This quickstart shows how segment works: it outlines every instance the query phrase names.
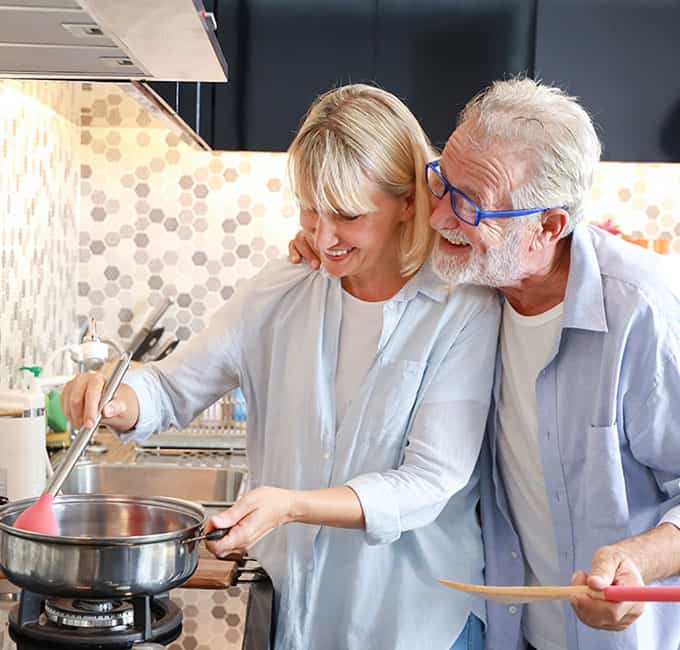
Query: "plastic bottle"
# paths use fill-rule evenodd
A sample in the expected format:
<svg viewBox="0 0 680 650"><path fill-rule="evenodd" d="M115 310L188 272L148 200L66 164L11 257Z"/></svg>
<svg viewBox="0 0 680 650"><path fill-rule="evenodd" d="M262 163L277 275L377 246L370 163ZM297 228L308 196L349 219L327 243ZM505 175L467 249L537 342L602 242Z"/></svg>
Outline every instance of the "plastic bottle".
<svg viewBox="0 0 680 650"><path fill-rule="evenodd" d="M12 500L36 496L42 493L46 480L46 435L45 398L37 380L41 369L37 367L21 368L27 373L24 378L22 390L0 391L0 496L5 496Z"/></svg>

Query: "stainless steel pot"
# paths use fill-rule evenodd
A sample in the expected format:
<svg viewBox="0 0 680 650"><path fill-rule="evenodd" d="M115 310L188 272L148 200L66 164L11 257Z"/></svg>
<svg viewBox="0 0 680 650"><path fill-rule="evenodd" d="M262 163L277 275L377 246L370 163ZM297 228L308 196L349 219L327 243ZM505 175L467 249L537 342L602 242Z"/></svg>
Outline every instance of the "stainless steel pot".
<svg viewBox="0 0 680 650"><path fill-rule="evenodd" d="M10 581L21 587L43 595L94 599L150 595L167 591L181 584L192 575L198 564L199 542L184 542L198 536L205 522L205 515L201 507L190 502L162 497L151 498L87 494L58 496L53 503L60 531L60 536L48 536L16 529L12 525L21 512L34 503L36 499L20 500L0 508L0 566Z"/></svg>

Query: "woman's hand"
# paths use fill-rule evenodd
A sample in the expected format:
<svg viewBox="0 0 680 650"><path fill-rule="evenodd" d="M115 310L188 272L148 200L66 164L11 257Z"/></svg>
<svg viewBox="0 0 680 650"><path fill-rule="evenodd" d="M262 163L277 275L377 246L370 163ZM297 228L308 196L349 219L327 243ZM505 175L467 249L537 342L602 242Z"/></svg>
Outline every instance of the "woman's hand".
<svg viewBox="0 0 680 650"><path fill-rule="evenodd" d="M292 521L291 513L293 498L293 491L284 489L271 487L260 487L253 490L241 498L230 508L208 520L205 533L217 528L231 528L230 532L220 540L206 543L208 549L217 557L224 557L234 551L247 551L257 542L274 529Z"/></svg>
<svg viewBox="0 0 680 650"><path fill-rule="evenodd" d="M89 372L78 375L64 386L60 398L62 409L66 417L74 428L78 429L84 426L92 426L97 416L102 395L107 379L102 373ZM102 424L110 426L119 431L128 431L134 427L138 419L139 409L136 395L130 386L121 384L113 399L104 407Z"/></svg>
<svg viewBox="0 0 680 650"><path fill-rule="evenodd" d="M303 230L299 230L294 239L289 242L289 258L293 264L298 264L304 261L313 269L318 269L320 266L320 258L318 252L314 246L310 234Z"/></svg>

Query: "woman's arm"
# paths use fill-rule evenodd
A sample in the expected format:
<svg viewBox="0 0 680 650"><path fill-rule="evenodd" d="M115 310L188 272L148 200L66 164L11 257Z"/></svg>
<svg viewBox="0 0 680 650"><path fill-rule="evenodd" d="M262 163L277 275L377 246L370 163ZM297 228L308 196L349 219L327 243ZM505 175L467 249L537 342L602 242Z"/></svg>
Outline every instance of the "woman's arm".
<svg viewBox="0 0 680 650"><path fill-rule="evenodd" d="M291 490L269 487L257 488L238 500L231 508L211 518L206 525L206 532L218 528L232 528L228 536L217 542L208 542L208 549L219 557L226 556L235 549L248 549L272 530L286 524L294 522L353 529L364 529L364 520L361 505L357 496L351 488L344 486L315 490Z"/></svg>

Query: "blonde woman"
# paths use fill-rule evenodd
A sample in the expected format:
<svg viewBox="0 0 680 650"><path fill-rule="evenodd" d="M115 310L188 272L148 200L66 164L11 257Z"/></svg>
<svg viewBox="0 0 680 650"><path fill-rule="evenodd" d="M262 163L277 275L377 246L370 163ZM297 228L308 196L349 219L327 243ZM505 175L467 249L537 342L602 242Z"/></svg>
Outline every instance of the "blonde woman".
<svg viewBox="0 0 680 650"><path fill-rule="evenodd" d="M135 439L172 426L181 428L224 393L240 385L249 408L247 450L252 490L209 524L232 531L209 548L218 556L244 547L260 560L275 585L275 650L364 650L482 648L483 604L438 585L439 577L477 583L483 580L483 552L476 511L478 497L476 464L489 402L499 318L498 300L490 290L472 287L450 288L435 277L427 260L431 244L429 193L421 170L433 156L428 141L412 113L393 95L368 85L349 85L324 94L313 104L289 151L290 176L304 228L312 233L324 267L321 273L285 260L273 262L240 289L217 313L208 328L176 353L133 374L105 410L106 423ZM91 375L75 379L64 392L63 406L75 427L93 418L104 379Z"/></svg>

